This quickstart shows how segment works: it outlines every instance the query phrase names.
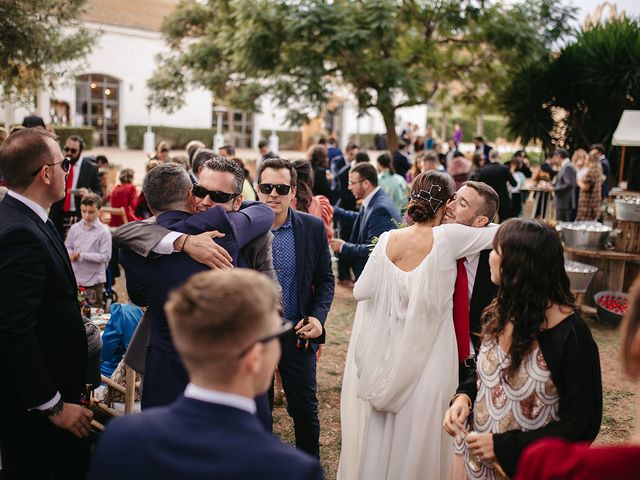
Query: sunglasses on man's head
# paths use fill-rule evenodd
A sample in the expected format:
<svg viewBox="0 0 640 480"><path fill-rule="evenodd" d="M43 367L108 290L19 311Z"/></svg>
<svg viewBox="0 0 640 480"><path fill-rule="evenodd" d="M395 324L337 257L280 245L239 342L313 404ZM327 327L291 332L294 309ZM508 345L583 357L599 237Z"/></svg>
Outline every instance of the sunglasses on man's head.
<svg viewBox="0 0 640 480"><path fill-rule="evenodd" d="M38 175L44 166L48 166L52 167L56 165L61 165L62 170L66 173L68 173L70 169L71 161L68 157L66 157L60 162L58 162L50 164L43 164L40 168L30 174L34 176Z"/></svg>
<svg viewBox="0 0 640 480"><path fill-rule="evenodd" d="M264 194L269 194L275 189L278 195L288 195L291 190L292 186L285 184L278 184L262 183L258 185L258 187L260 192Z"/></svg>
<svg viewBox="0 0 640 480"><path fill-rule="evenodd" d="M228 193L220 191L215 190L211 191L206 189L198 184L195 184L192 190L194 195L199 198L204 198L208 195L211 201L215 203L226 203L240 195L240 193Z"/></svg>
<svg viewBox="0 0 640 480"><path fill-rule="evenodd" d="M74 148L71 148L67 146L65 146L63 150L65 151L63 152L68 152L74 155L79 152L78 151L78 150Z"/></svg>

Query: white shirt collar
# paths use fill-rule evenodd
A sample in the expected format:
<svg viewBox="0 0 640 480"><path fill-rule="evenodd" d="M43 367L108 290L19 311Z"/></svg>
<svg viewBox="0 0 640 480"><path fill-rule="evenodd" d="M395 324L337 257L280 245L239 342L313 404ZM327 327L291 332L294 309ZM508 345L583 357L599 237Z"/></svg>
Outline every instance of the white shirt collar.
<svg viewBox="0 0 640 480"><path fill-rule="evenodd" d="M561 164L561 168L566 166L567 164L571 163L571 160L569 158L565 158L562 162Z"/></svg>
<svg viewBox="0 0 640 480"><path fill-rule="evenodd" d="M6 194L12 197L24 204L37 214L45 224L48 219L48 214L46 210L41 206L32 200L9 189Z"/></svg>
<svg viewBox="0 0 640 480"><path fill-rule="evenodd" d="M378 186L369 194L363 199L362 203L362 207L365 208L367 207L373 197L380 189L380 187Z"/></svg>
<svg viewBox="0 0 640 480"><path fill-rule="evenodd" d="M256 414L256 405L253 399L239 395L226 392L217 391L205 388L189 383L185 389L184 396L190 398L210 403L228 406L246 411L252 414Z"/></svg>

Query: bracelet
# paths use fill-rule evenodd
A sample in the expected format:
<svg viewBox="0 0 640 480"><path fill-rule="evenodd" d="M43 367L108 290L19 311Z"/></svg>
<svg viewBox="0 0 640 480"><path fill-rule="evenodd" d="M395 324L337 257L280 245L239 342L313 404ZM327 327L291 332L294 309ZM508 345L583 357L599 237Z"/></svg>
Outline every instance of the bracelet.
<svg viewBox="0 0 640 480"><path fill-rule="evenodd" d="M182 244L178 250L178 252L183 252L184 250L185 245L189 237L189 235L187 234L185 234L185 239L184 239Z"/></svg>
<svg viewBox="0 0 640 480"><path fill-rule="evenodd" d="M464 393L455 394L450 403L450 405L454 405L453 404L457 398L461 396L465 397L468 403L468 407L471 411L473 408L473 403L468 395Z"/></svg>

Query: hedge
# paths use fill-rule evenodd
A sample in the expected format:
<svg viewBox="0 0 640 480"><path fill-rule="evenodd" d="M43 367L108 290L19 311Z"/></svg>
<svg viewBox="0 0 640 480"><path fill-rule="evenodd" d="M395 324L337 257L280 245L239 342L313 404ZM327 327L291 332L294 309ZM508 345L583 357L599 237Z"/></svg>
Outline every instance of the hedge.
<svg viewBox="0 0 640 480"><path fill-rule="evenodd" d="M51 125L59 139L61 146L63 146L67 138L72 135L76 135L82 138L85 145L84 150L91 150L94 145L94 137L95 129L89 126L83 127L76 127L60 125Z"/></svg>
<svg viewBox="0 0 640 480"><path fill-rule="evenodd" d="M193 140L199 140L208 146L212 145L214 136L216 132L215 128L189 128L158 126L151 126L152 130L156 136L156 144L162 141L167 141L172 149L184 149L189 142ZM139 125L125 125L125 131L127 148L132 149L143 149L143 138L144 134L147 130L147 126Z"/></svg>
<svg viewBox="0 0 640 480"><path fill-rule="evenodd" d="M511 141L516 140L509 133L506 127L506 121L501 117L491 117L485 116L484 121L484 133L483 137L489 142L493 142L499 137ZM463 131L463 137L462 141L466 143L471 142L476 135L477 126L475 118L461 117L446 117L447 127L447 137L450 138L453 133L453 127L455 123L459 123ZM430 114L430 118L429 124L434 127L434 133L439 134L441 130L442 118L439 113Z"/></svg>
<svg viewBox="0 0 640 480"><path fill-rule="evenodd" d="M300 132L296 131L280 130L275 132L279 138L279 150L297 150L299 147L300 136ZM272 134L272 130L261 130L261 138L268 140L269 136Z"/></svg>

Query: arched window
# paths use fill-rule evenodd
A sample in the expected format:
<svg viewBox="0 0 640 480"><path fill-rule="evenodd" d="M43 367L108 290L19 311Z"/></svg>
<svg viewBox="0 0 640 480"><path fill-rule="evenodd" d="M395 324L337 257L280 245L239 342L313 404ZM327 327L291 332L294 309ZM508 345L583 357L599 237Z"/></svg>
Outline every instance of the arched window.
<svg viewBox="0 0 640 480"><path fill-rule="evenodd" d="M119 146L119 98L120 80L106 75L92 73L76 77L76 119L74 123L93 127L97 133L97 141L93 144L101 146Z"/></svg>

